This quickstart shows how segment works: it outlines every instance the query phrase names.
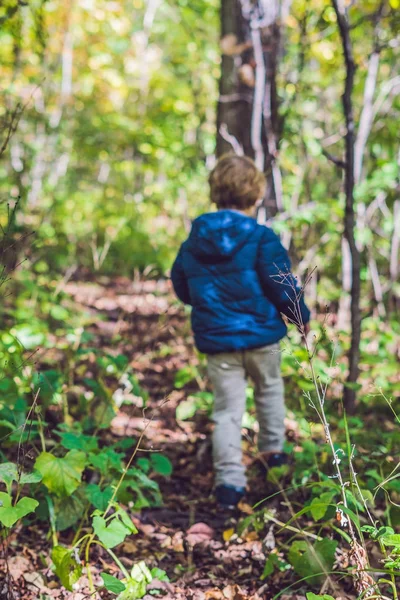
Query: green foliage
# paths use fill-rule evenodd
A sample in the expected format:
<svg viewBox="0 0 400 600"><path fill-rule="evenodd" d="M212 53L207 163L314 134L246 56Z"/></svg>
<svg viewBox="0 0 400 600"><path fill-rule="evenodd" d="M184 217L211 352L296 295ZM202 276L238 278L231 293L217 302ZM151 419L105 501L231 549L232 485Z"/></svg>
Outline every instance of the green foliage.
<svg viewBox="0 0 400 600"><path fill-rule="evenodd" d="M26 497L21 498L15 505L12 505L12 498L8 493L0 492L0 523L5 527L11 527L20 519L34 511L38 505L38 501L32 498Z"/></svg>
<svg viewBox="0 0 400 600"><path fill-rule="evenodd" d="M21 486L26 484L33 483L37 483L41 481L42 477L39 471L34 471L31 473L18 472L18 466L14 463L4 463L0 465L0 481L4 482L6 486L8 494L11 494L12 482L18 482Z"/></svg>
<svg viewBox="0 0 400 600"><path fill-rule="evenodd" d="M80 433L79 434L72 431L67 431L63 432L57 432L61 439L61 445L65 448L69 450L81 450L87 453L93 451L98 450L98 440L95 436L90 436Z"/></svg>
<svg viewBox="0 0 400 600"><path fill-rule="evenodd" d="M171 461L164 455L159 453L155 453L151 455L150 462L152 467L155 472L165 476L169 476L172 474L173 468Z"/></svg>
<svg viewBox="0 0 400 600"><path fill-rule="evenodd" d="M75 3L71 81L65 67L69 17L63 4L50 0L29 6L8 0L0 8L2 60L2 96L0 123L7 123L9 109L29 99L17 130L0 164L0 196L16 206L11 228L0 248L5 269L0 275L2 287L14 265L19 265L2 300L3 325L0 334L0 415L1 463L0 522L8 529L22 518L41 519L54 537L77 524L74 550L55 544L52 557L56 574L69 591L83 572L79 561L86 546L99 541L110 551L136 530L119 503L139 508L161 504L162 498L154 474L169 477L173 468L167 456L157 453L135 460L127 471L127 453L137 442L129 439L112 445L106 433L121 404L145 405L147 396L130 364L130 357L113 350L96 349L91 331L94 322L61 289L72 273L91 281L92 271L131 276L135 268L153 275L166 274L190 219L208 208L207 171L213 160L218 76L220 68L217 0L158 4L151 27L142 25L149 12L145 1L110 3L104 0ZM398 54L395 39L397 0L385 5L381 28L375 35L373 14L379 4L371 1L350 6L357 69L354 96L356 122L360 116L369 57L376 42L380 51L372 130L364 154L364 171L356 190L357 236L362 262L362 333L359 383L354 384L362 403L357 417L337 420L337 401L324 404L339 444L346 448L345 429L362 452L355 459L361 492L346 481L346 507L341 502L341 488L332 476L332 462L320 424L303 425L311 416L306 394L314 389L306 370L307 352L296 337L282 357L289 406L296 410L300 439L294 445L294 467L269 471L268 484L292 477L289 497L298 518L311 515L308 526L329 537L310 545L303 540L285 540L282 552L269 552L263 577L289 569L288 559L298 575L315 584L332 566L335 544L330 535L349 537L347 528L333 520L336 510L379 546L384 567L391 572L400 569L400 546L394 517L400 482L389 461L396 456L400 434L385 425L385 416L392 423L395 399L399 394L398 359L399 322L393 311L400 286L392 280L394 219L398 184L398 99L390 87ZM318 267L317 304L335 313L341 298L341 248L343 209L340 174L322 153L325 146L336 156L343 155L340 96L342 89L343 63L333 9L315 1L294 0L285 27L285 50L280 59L278 83L283 129L279 152L285 213L273 219L277 233L291 232L291 248L296 268ZM335 395L344 378L348 333L341 333L332 362L330 327L320 326L321 343L314 357L314 371L320 386L334 383ZM178 420L193 419L198 411L210 414L213 398L203 387L204 375L201 356L200 365L192 364L176 372L175 387L190 392L177 408ZM164 577L140 562L123 582L103 573L104 586L123 600L142 598L152 577ZM27 474L15 463L16 445L34 446L35 470ZM252 528L261 535L271 515L263 509L245 519L238 529ZM366 526L366 504L390 525ZM245 427L253 427L254 397L248 392ZM362 418L378 408L383 425L375 429ZM377 318L376 277L384 297ZM2 231L8 231L6 210L0 216ZM37 366L33 355L39 345L44 351ZM294 524L289 517L282 534L288 533ZM308 593L307 600L332 598ZM369 393L371 380L381 392ZM347 473L349 456L341 457ZM2 256L6 247L16 256ZM29 233L37 228L33 244Z"/></svg>
<svg viewBox="0 0 400 600"><path fill-rule="evenodd" d="M115 577L106 573L101 573L101 576L103 580L105 588L109 591L114 593L117 594L124 591L126 588L125 584Z"/></svg>
<svg viewBox="0 0 400 600"><path fill-rule="evenodd" d="M138 532L132 523L131 525L119 518L119 515L115 516L108 522L102 517L96 514L93 518L92 524L95 533L101 542L103 543L106 548L112 548L123 542L127 535Z"/></svg>
<svg viewBox="0 0 400 600"><path fill-rule="evenodd" d="M385 567L390 573L394 573L400 569L400 534L395 533L392 527L386 526L376 527L368 525L364 525L361 529L370 535L371 539L378 542L383 553L383 562Z"/></svg>
<svg viewBox="0 0 400 600"><path fill-rule="evenodd" d="M275 552L272 552L268 555L261 578L262 580L266 579L272 575L276 569L277 570L282 572L290 568L290 565Z"/></svg>
<svg viewBox="0 0 400 600"><path fill-rule="evenodd" d="M113 489L109 486L103 489L101 489L99 485L95 484L89 484L85 486L85 494L87 498L94 507L100 511L104 511L107 507L113 495Z"/></svg>
<svg viewBox="0 0 400 600"><path fill-rule="evenodd" d="M146 593L147 584L151 582L153 577L152 574L144 562L143 561L134 565L132 569L129 577L123 580L126 587L125 590L120 593L117 600L136 600L142 598Z"/></svg>
<svg viewBox="0 0 400 600"><path fill-rule="evenodd" d="M320 497L316 497L312 499L310 506L310 510L311 514L315 521L323 519L329 507L332 506L332 500L336 494L333 490L328 492L322 493Z"/></svg>
<svg viewBox="0 0 400 600"><path fill-rule="evenodd" d="M213 402L213 395L209 392L204 391L200 391L193 394L189 396L186 400L182 400L178 405L176 409L176 418L179 420L188 420L192 419L197 412L202 411L206 412L207 414L211 413Z"/></svg>
<svg viewBox="0 0 400 600"><path fill-rule="evenodd" d="M58 458L47 452L42 452L36 460L35 467L43 476L43 484L52 492L59 496L68 496L72 494L80 484L82 473L85 467L86 461L85 453L77 450L70 450L64 457Z"/></svg>
<svg viewBox="0 0 400 600"><path fill-rule="evenodd" d="M64 531L74 525L81 520L87 506L84 495L80 489L79 489L68 497L68 501L63 495L62 497L53 499L56 518L56 523L55 523L57 531Z"/></svg>
<svg viewBox="0 0 400 600"><path fill-rule="evenodd" d="M307 578L307 582L311 584L317 585L325 579L326 575L331 571L334 562L336 549L338 542L327 538L320 541L316 541L314 544L301 540L293 542L288 553L288 560L298 575Z"/></svg>
<svg viewBox="0 0 400 600"><path fill-rule="evenodd" d="M175 388L181 389L189 383L193 381L200 377L200 373L198 367L195 365L188 365L178 370L175 375L174 384Z"/></svg>
<svg viewBox="0 0 400 600"><path fill-rule="evenodd" d="M127 471L123 480L118 490L117 498L121 503L126 504L133 501L135 510L151 506L156 506L160 505L162 500L158 484L147 476L141 469L132 468Z"/></svg>
<svg viewBox="0 0 400 600"><path fill-rule="evenodd" d="M62 584L67 590L72 591L74 583L78 581L82 574L82 566L77 561L73 551L62 546L57 545L53 548L51 556L54 566L55 573L59 578Z"/></svg>

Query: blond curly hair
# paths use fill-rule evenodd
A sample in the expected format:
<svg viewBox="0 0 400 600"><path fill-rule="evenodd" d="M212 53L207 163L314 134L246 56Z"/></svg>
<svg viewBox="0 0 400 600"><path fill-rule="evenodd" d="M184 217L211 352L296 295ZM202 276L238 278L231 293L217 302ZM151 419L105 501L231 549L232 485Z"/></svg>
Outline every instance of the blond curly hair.
<svg viewBox="0 0 400 600"><path fill-rule="evenodd" d="M266 182L264 174L259 171L254 162L249 157L226 154L221 157L212 171L209 176L209 180L211 201L215 203L219 209L228 208L240 210L246 210L252 207L264 195Z"/></svg>

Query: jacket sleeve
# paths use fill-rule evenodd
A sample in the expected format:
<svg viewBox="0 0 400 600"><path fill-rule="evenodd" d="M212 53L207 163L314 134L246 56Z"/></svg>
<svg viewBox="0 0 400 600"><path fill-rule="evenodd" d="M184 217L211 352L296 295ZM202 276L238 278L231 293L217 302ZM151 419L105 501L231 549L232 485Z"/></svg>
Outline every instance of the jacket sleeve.
<svg viewBox="0 0 400 600"><path fill-rule="evenodd" d="M181 247L173 265L171 271L171 278L174 290L177 296L180 300L186 304L191 304L190 294L187 279L185 275L183 267L182 252L182 247Z"/></svg>
<svg viewBox="0 0 400 600"><path fill-rule="evenodd" d="M291 263L287 252L281 243L277 235L270 229L265 228L260 246L256 269L259 276L264 293L280 312L284 314L291 322L297 325L306 324L310 319L310 312L304 301L303 293L291 271Z"/></svg>

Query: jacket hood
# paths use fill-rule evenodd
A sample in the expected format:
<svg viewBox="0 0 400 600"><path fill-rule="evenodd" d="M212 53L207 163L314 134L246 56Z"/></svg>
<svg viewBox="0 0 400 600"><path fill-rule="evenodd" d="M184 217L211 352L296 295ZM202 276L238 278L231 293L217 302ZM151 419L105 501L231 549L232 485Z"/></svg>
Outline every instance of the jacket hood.
<svg viewBox="0 0 400 600"><path fill-rule="evenodd" d="M230 210L221 210L217 212L205 214L199 217L193 222L191 231L187 243L187 248L203 262L216 262L227 260L239 251L257 227L257 223L254 219L236 211Z"/></svg>

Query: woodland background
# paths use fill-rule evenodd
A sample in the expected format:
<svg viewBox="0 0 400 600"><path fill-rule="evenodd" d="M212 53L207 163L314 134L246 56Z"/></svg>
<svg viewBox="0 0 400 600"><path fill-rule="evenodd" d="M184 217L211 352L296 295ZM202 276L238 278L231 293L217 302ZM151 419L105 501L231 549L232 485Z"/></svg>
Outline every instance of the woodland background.
<svg viewBox="0 0 400 600"><path fill-rule="evenodd" d="M399 2L260 1L112 0L3 0L0 7L1 89L0 124L0 190L2 323L0 334L0 395L2 565L1 594L6 598L87 598L95 588L99 598L141 599L150 589L173 598L294 598L329 593L335 598L398 597L400 498L399 461L399 258L400 234L399 165ZM204 358L194 351L185 311L171 295L167 273L193 218L209 209L207 175L219 154L228 150L250 154L266 172L269 183L263 213L289 250L295 271L306 284L306 297L314 312L313 337L307 350L293 331L282 354L288 404L288 449L294 454L294 466L270 477L260 498L257 472L239 524L229 526L217 519L213 503L208 420L213 398L205 376ZM249 468L256 453L252 393L249 387L244 441ZM271 499L252 510L262 497ZM326 445L326 423L332 433Z"/></svg>

